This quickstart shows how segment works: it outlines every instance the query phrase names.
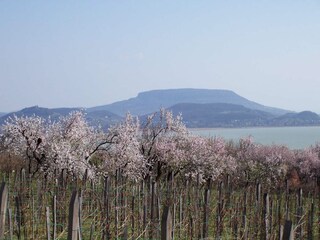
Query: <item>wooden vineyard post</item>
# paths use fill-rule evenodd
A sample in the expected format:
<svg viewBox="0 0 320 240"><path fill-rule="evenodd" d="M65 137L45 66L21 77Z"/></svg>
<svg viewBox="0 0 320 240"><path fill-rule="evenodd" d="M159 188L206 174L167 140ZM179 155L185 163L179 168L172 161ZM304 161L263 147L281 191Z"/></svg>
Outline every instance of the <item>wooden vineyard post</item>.
<svg viewBox="0 0 320 240"><path fill-rule="evenodd" d="M231 218L231 224L233 239L238 239L238 224L239 218L237 216L241 215L239 214L240 204L238 203L236 203L236 209L234 210L235 216L233 217L233 221Z"/></svg>
<svg viewBox="0 0 320 240"><path fill-rule="evenodd" d="M136 239L135 238L135 215L134 217L135 209L135 188L133 188L132 191L131 206L131 230L132 240Z"/></svg>
<svg viewBox="0 0 320 240"><path fill-rule="evenodd" d="M248 190L249 190L247 186L246 187L246 188L243 194L245 195L243 195L242 214L242 218L241 225L242 229L241 236L243 236L244 239L247 239L247 211L248 199L247 194Z"/></svg>
<svg viewBox="0 0 320 240"><path fill-rule="evenodd" d="M53 240L55 240L57 236L57 203L56 194L53 198Z"/></svg>
<svg viewBox="0 0 320 240"><path fill-rule="evenodd" d="M119 170L116 170L115 183L115 190L114 188L115 193L114 208L115 214L114 212L115 217L114 218L115 234L115 238L118 239L118 232L119 216L119 208L118 204L119 192L118 186L119 176Z"/></svg>
<svg viewBox="0 0 320 240"><path fill-rule="evenodd" d="M174 200L175 196L174 181L174 175L173 171L169 171L167 177L167 181L166 198L166 206L172 206L172 214L170 211L171 220L172 218L171 229L171 238L174 239L175 218L175 205Z"/></svg>
<svg viewBox="0 0 320 240"><path fill-rule="evenodd" d="M156 211L157 225L158 223L157 230L157 238L161 237L160 236L161 218L161 202L160 191L158 195L157 193L156 202Z"/></svg>
<svg viewBox="0 0 320 240"><path fill-rule="evenodd" d="M120 217L119 226L121 226L121 239L126 239L127 224L126 221L126 204L127 198L125 193L126 191L126 180L122 173L122 169L120 172L120 178L119 180L121 189L120 187L120 191L119 198L120 212L119 210Z"/></svg>
<svg viewBox="0 0 320 240"><path fill-rule="evenodd" d="M147 180L143 180L142 185L142 194L143 210L143 218L142 223L143 221L143 226L142 230L143 232L143 237L145 240L146 236L147 220L147 199L145 187L146 181Z"/></svg>
<svg viewBox="0 0 320 240"><path fill-rule="evenodd" d="M155 234L155 190L156 184L154 180L152 179L150 179L151 194L150 207L150 225L149 238L152 239L154 238Z"/></svg>
<svg viewBox="0 0 320 240"><path fill-rule="evenodd" d="M286 179L286 186L285 201L285 218L288 219L289 219L289 186L288 179Z"/></svg>
<svg viewBox="0 0 320 240"><path fill-rule="evenodd" d="M173 171L172 172L171 186L172 204L172 239L174 239L176 226L175 222L176 218L176 204L174 199L176 199L176 194L175 181L175 177ZM171 204L170 205L171 207Z"/></svg>
<svg viewBox="0 0 320 240"><path fill-rule="evenodd" d="M288 219L285 223L283 236L282 240L292 240L294 239L293 235L294 237L293 230L292 221L288 221Z"/></svg>
<svg viewBox="0 0 320 240"><path fill-rule="evenodd" d="M79 222L79 239L81 240L82 238L82 234L81 236L82 230L82 212L83 196L83 192L82 190L78 191L80 192L79 197L79 218L78 216Z"/></svg>
<svg viewBox="0 0 320 240"><path fill-rule="evenodd" d="M181 239L182 233L182 227L184 219L184 205L185 201L183 197L182 198L182 194L180 191L179 200L179 227L178 238Z"/></svg>
<svg viewBox="0 0 320 240"><path fill-rule="evenodd" d="M276 209L274 208L276 204L275 203L274 199L269 195L269 215L268 213L269 219L268 217L269 224L268 228L269 232L269 236L273 234L272 233L276 230L275 229L273 225L274 219L277 218L273 215L275 215L275 211Z"/></svg>
<svg viewBox="0 0 320 240"><path fill-rule="evenodd" d="M189 238L193 238L194 229L193 231L194 223L194 218L192 213L190 212L192 211L188 211L188 223L189 221L188 227L186 240L189 236ZM191 203L191 199L192 191L193 193L192 187L188 180L186 181L187 197L187 201L188 205L187 206L187 210L190 207Z"/></svg>
<svg viewBox="0 0 320 240"><path fill-rule="evenodd" d="M261 213L260 215L261 205L261 184L258 182L256 185L256 198L255 213L255 217L256 225L254 227L254 238L257 239L259 234L259 228L262 227L258 225L260 225Z"/></svg>
<svg viewBox="0 0 320 240"><path fill-rule="evenodd" d="M47 240L50 240L51 239L50 230L50 212L49 207L46 207L46 225L47 235L46 233L47 237Z"/></svg>
<svg viewBox="0 0 320 240"><path fill-rule="evenodd" d="M13 232L12 217L12 211L11 207L8 211L8 215L9 221L8 220L9 224L9 232L10 238L8 239L12 240L13 238Z"/></svg>
<svg viewBox="0 0 320 240"><path fill-rule="evenodd" d="M300 188L297 194L297 222L298 226L297 231L297 237L298 239L303 238L302 233L301 218L302 220L303 210L302 204L303 194L302 189Z"/></svg>
<svg viewBox="0 0 320 240"><path fill-rule="evenodd" d="M204 239L208 238L209 214L210 210L209 212L210 195L210 189L211 181L210 178L207 182L207 186L205 190L204 198L203 219L203 237Z"/></svg>
<svg viewBox="0 0 320 240"><path fill-rule="evenodd" d="M172 218L169 206L165 206L164 208L162 217L161 222L161 240L172 240Z"/></svg>
<svg viewBox="0 0 320 240"><path fill-rule="evenodd" d="M278 236L277 234L278 239L281 239L281 216L282 218L281 211L281 202L282 204L281 197L281 190L279 187L278 191L277 204L277 214L278 230Z"/></svg>
<svg viewBox="0 0 320 240"><path fill-rule="evenodd" d="M21 239L21 229L22 219L21 204L21 200L19 196L17 196L15 197L16 211L16 220L15 218L17 225L17 235L18 239Z"/></svg>
<svg viewBox="0 0 320 240"><path fill-rule="evenodd" d="M196 193L195 200L195 218L194 233L197 238L200 239L202 238L201 219L201 200L200 183L200 176L201 175L197 174L197 179L195 193Z"/></svg>
<svg viewBox="0 0 320 240"><path fill-rule="evenodd" d="M65 191L67 183L67 176L66 169L62 169L60 173L60 175L57 182L56 198L56 202L58 203L62 203L67 202L66 197L66 192L68 191ZM63 232L65 225L66 227L67 221L67 215L65 210L61 208L60 209L62 210L57 210L56 213L57 222L61 223L56 226L57 230L57 234L61 232ZM67 206L62 206L65 207Z"/></svg>
<svg viewBox="0 0 320 240"><path fill-rule="evenodd" d="M72 195L69 207L69 214L68 233L68 240L78 240L79 230L79 201L78 192L76 191L74 191Z"/></svg>
<svg viewBox="0 0 320 240"><path fill-rule="evenodd" d="M269 197L268 193L265 193L264 196L263 217L263 239L269 239L269 234L270 224L269 219L270 211L269 207L270 207L269 201Z"/></svg>
<svg viewBox="0 0 320 240"><path fill-rule="evenodd" d="M313 240L314 239L313 236L313 231L314 215L314 200L312 197L311 208L309 212L308 223L308 238L309 240Z"/></svg>
<svg viewBox="0 0 320 240"><path fill-rule="evenodd" d="M221 181L218 186L218 202L217 213L216 222L217 238L220 239L222 234L223 228L222 220L223 220L222 212L224 204L222 197L223 187L223 182Z"/></svg>
<svg viewBox="0 0 320 240"><path fill-rule="evenodd" d="M6 212L7 206L8 194L8 190L5 182L4 181L1 185L0 192L0 206L1 212L0 229L0 239L4 239L5 227Z"/></svg>
<svg viewBox="0 0 320 240"><path fill-rule="evenodd" d="M107 175L104 179L104 203L105 219L104 226L103 235L103 239L110 239L110 223L109 200L109 185L110 180L108 176Z"/></svg>

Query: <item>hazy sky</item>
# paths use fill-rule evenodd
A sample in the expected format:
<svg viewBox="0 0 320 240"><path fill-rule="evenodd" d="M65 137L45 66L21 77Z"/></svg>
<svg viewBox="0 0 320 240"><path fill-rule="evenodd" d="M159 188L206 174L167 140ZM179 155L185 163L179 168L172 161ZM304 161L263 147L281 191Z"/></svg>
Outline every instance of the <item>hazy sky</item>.
<svg viewBox="0 0 320 240"><path fill-rule="evenodd" d="M176 0L92 1L22 1L0 0L0 112L7 112L34 105L46 107L87 107L106 104L136 96L138 92L154 89L187 88L229 89L249 99L265 105L299 111L310 110L320 113L320 0L302 0L279 1L273 0L218 0L206 0L180 1Z"/></svg>

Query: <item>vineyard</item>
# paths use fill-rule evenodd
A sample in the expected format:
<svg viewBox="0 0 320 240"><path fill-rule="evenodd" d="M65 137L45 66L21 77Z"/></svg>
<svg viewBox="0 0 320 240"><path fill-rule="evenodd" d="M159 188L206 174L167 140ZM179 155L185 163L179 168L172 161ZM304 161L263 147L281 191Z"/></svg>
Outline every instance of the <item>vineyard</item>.
<svg viewBox="0 0 320 240"><path fill-rule="evenodd" d="M97 181L69 178L63 171L54 181L34 180L27 177L24 168L22 171L3 175L5 186L8 190L8 200L6 206L2 211L5 220L1 221L2 239L176 239L291 239L283 235L290 233L297 239L319 239L320 235L319 193L314 181L306 190L300 189L291 189L289 182L276 190L271 190L258 183L249 183L241 187L235 185L228 176L224 181L202 183L191 181L187 181L168 175L165 181L156 182L151 179L137 182L133 182L123 177L118 173L113 177L104 177ZM70 227L70 223L75 221L72 217L79 223L74 228ZM70 232L75 232L74 238L69 237Z"/></svg>

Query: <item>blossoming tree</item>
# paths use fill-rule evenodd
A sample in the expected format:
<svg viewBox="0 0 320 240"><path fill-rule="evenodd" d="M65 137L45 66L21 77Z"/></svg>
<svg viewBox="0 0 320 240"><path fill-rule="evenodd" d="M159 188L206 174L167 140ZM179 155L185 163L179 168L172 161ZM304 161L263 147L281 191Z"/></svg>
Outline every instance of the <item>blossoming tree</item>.
<svg viewBox="0 0 320 240"><path fill-rule="evenodd" d="M60 120L56 122L47 121L42 118L37 116L25 117L26 116L19 117L15 116L9 119L3 127L3 135L5 138L5 144L15 153L25 158L28 163L28 169L30 174L35 174L40 171L49 174L56 170L60 171L64 169L71 173L79 175L83 175L87 169L90 174L94 174L95 169L94 165L89 162L96 149L96 144L102 136L101 132L89 126L84 117L82 112L77 111L69 114L68 116L60 118Z"/></svg>

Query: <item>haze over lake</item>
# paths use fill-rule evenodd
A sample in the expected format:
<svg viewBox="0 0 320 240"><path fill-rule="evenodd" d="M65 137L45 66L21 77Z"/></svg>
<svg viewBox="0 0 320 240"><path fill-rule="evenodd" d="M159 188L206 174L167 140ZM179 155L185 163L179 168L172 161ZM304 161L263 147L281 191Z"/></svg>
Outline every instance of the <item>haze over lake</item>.
<svg viewBox="0 0 320 240"><path fill-rule="evenodd" d="M320 126L313 126L311 127L270 127L248 128L227 128L205 129L190 129L193 133L198 135L211 137L218 136L222 137L227 140L234 140L236 141L243 137L252 136L254 141L262 144L269 145L274 144L285 145L292 149L301 149L307 147L316 143L320 141Z"/></svg>

